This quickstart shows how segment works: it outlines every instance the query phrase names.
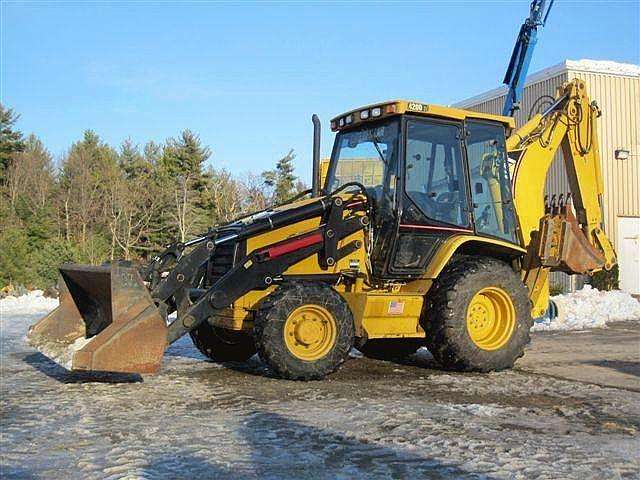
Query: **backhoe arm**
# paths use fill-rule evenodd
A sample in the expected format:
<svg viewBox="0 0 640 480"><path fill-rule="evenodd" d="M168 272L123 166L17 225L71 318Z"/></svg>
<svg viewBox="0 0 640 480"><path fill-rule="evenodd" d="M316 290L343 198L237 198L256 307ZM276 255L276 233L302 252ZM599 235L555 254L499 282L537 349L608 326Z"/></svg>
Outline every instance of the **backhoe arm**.
<svg viewBox="0 0 640 480"><path fill-rule="evenodd" d="M548 302L548 271L562 271L569 273L590 274L602 269L610 269L616 262L615 253L603 230L602 204L603 200L603 184L601 172L596 120L601 114L595 102L590 101L583 81L575 79L559 88L556 101L544 112L536 115L507 140L507 150L518 159L513 171L514 200L518 214L521 233L528 252L523 270L525 283L529 286L534 306L534 317L544 313ZM546 201L544 192L547 174L558 149L562 150L570 188L570 192Z"/></svg>
<svg viewBox="0 0 640 480"><path fill-rule="evenodd" d="M584 82L579 82L571 85L573 103L569 105L569 115L576 120L574 128L569 128L561 144L563 154L577 220L591 244L603 254L604 260L602 267L608 270L617 262L612 245L603 230L603 210L604 188L601 171L601 164L597 131L597 119L601 113L595 101L590 103Z"/></svg>

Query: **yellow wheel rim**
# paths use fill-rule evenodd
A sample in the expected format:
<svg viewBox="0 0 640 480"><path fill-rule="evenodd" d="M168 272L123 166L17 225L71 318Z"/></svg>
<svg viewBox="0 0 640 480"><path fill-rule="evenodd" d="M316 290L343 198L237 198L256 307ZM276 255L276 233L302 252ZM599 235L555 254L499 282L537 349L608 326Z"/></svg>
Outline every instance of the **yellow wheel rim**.
<svg viewBox="0 0 640 480"><path fill-rule="evenodd" d="M309 305L300 306L292 312L287 319L284 326L284 337L285 343L290 353L301 360L312 361L322 358L332 349L336 341L337 333L337 326L334 318L329 311L318 305Z"/></svg>
<svg viewBox="0 0 640 480"><path fill-rule="evenodd" d="M486 287L477 292L472 299L467 309L467 329L470 337L476 346L484 350L497 350L504 346L512 336L516 322L516 312L511 298L506 291L498 287Z"/></svg>

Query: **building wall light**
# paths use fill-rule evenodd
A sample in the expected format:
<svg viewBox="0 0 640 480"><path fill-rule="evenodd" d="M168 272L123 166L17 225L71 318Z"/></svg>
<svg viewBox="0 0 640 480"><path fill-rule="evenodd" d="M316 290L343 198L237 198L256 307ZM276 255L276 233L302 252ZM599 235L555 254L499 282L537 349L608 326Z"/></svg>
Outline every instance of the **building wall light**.
<svg viewBox="0 0 640 480"><path fill-rule="evenodd" d="M621 149L616 149L615 152L615 159L620 160L627 160L630 156L630 152L629 150Z"/></svg>

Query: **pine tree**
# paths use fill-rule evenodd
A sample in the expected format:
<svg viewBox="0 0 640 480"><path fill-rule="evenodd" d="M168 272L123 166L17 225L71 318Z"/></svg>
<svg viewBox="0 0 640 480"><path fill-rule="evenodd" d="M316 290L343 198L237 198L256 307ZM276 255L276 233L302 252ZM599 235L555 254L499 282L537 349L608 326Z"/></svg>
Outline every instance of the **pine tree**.
<svg viewBox="0 0 640 480"><path fill-rule="evenodd" d="M140 152L138 146L133 143L131 139L127 139L120 145L119 160L119 165L127 178L137 178L141 176L149 174L151 170L151 165L147 160Z"/></svg>
<svg viewBox="0 0 640 480"><path fill-rule="evenodd" d="M143 151L144 160L151 166L156 166L160 163L162 156L162 146L152 141L145 144Z"/></svg>
<svg viewBox="0 0 640 480"><path fill-rule="evenodd" d="M292 148L286 155L277 162L275 170L265 171L262 175L264 184L273 190L272 201L277 204L282 203L293 196L296 192L297 178L294 174L294 168L293 161L296 156Z"/></svg>
<svg viewBox="0 0 640 480"><path fill-rule="evenodd" d="M202 146L199 136L188 130L184 130L177 139L173 138L168 139L165 146L161 162L167 173L172 177L189 176L201 180L204 174L204 164L210 156L211 152L209 148Z"/></svg>
<svg viewBox="0 0 640 480"><path fill-rule="evenodd" d="M105 209L105 203L109 190L109 180L113 171L118 168L118 154L114 149L102 142L97 134L90 130L84 132L82 140L73 144L67 155L63 158L60 185L62 192L60 202L64 225L65 235L68 241L76 240L83 251L93 259L98 259L104 252L99 251L105 243L105 238L108 234L108 228Z"/></svg>
<svg viewBox="0 0 640 480"><path fill-rule="evenodd" d="M191 235L205 228L210 223L205 213L211 210L211 195L207 187L211 175L204 170L205 163L211 155L210 149L202 145L199 136L188 130L184 130L177 139L171 138L166 141L160 161L160 179L166 196L166 224L176 232L179 240L184 241Z"/></svg>
<svg viewBox="0 0 640 480"><path fill-rule="evenodd" d="M8 109L0 103L0 185L4 185L6 178L6 173L10 165L15 154L24 150L25 145L22 133L14 128L15 123L18 121L19 117L12 109Z"/></svg>

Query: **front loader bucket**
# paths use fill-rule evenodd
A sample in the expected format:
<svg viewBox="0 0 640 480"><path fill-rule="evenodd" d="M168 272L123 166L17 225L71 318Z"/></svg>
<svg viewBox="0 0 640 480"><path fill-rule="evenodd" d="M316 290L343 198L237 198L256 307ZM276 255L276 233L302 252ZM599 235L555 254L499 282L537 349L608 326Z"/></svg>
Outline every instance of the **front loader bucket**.
<svg viewBox="0 0 640 480"><path fill-rule="evenodd" d="M88 371L138 373L154 373L160 368L161 360L167 345L167 329L165 319L153 302L136 268L123 264L113 264L106 266L66 265L60 268L60 304L57 308L31 327L27 336L29 343L50 358L70 371Z"/></svg>

